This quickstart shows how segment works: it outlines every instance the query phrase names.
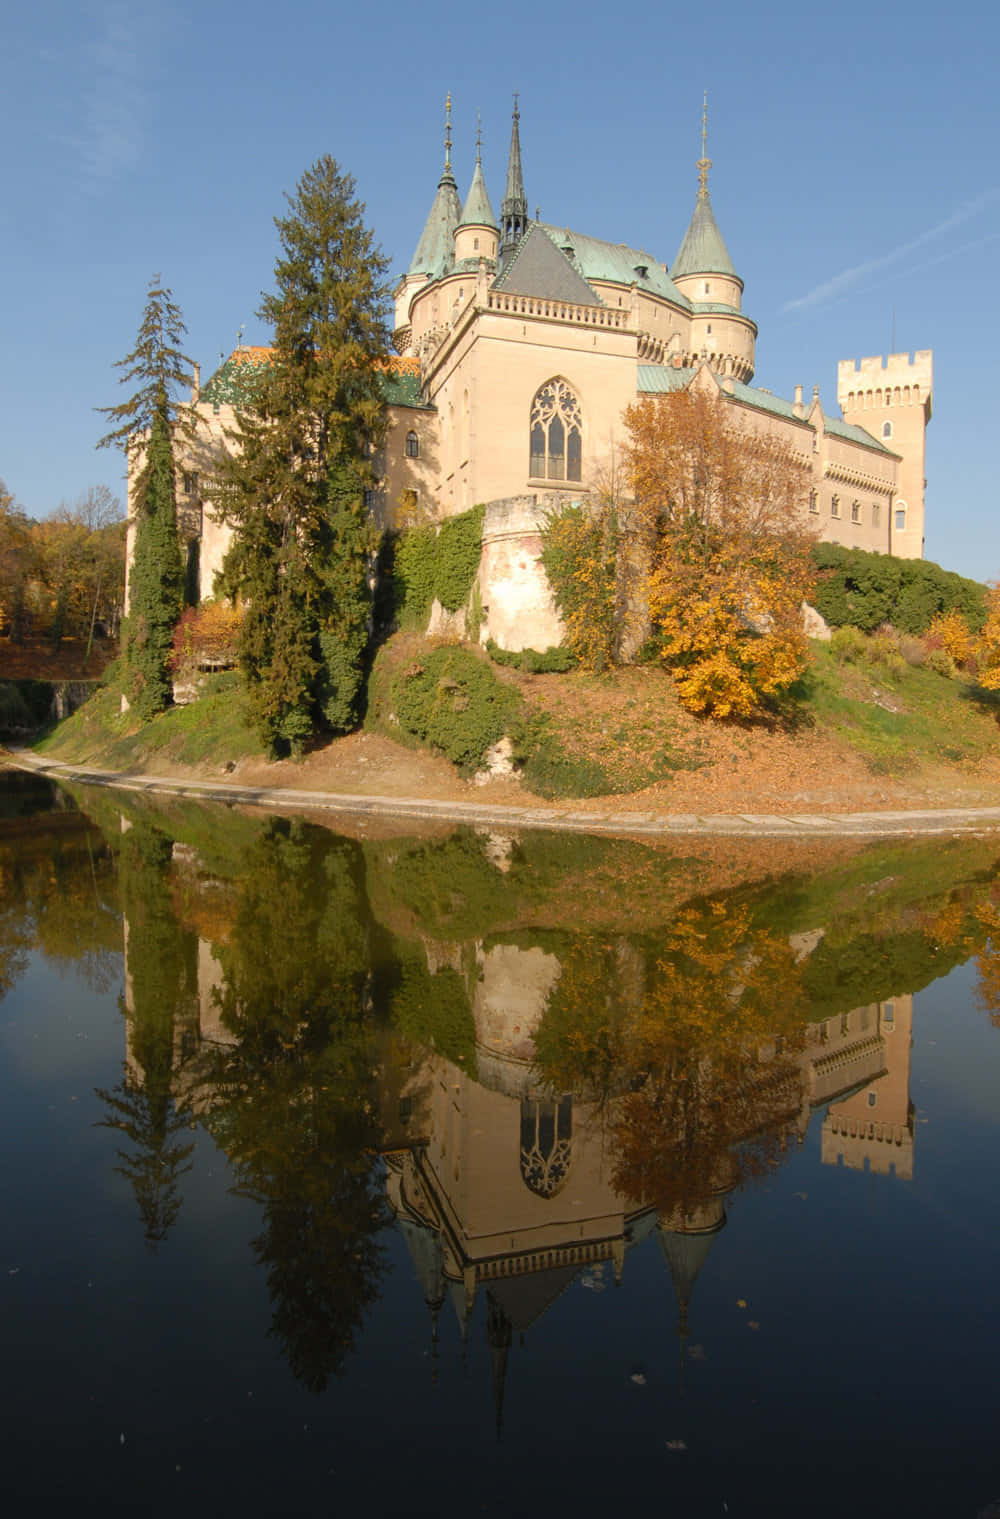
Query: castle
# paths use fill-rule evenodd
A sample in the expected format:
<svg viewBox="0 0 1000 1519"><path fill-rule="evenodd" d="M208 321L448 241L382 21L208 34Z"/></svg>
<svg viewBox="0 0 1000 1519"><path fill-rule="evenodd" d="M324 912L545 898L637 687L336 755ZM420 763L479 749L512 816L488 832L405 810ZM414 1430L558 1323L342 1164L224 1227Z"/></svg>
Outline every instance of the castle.
<svg viewBox="0 0 1000 1519"><path fill-rule="evenodd" d="M528 217L516 96L505 187L498 220L487 191L479 140L469 191L462 203L452 166L449 95L443 172L413 258L395 293L395 359L386 378L387 426L378 486L368 504L381 524L391 525L402 507L411 518L440 519L486 502L481 593L486 616L482 633L511 648L558 642L560 628L538 560L542 514L557 502L578 501L612 469L624 436L623 411L639 397L693 387L719 395L739 428L767 432L788 444L812 473L808 505L822 539L902 557L923 556L925 431L932 407L931 351L840 362L836 381L841 417L825 414L816 391L804 401L800 385L790 401L753 386L757 326L742 308L743 285L715 219L709 194L704 115L695 209L672 266L652 254ZM181 525L197 561L201 594L209 595L229 537L199 499L199 474L222 443L244 367L268 362L268 349L239 348L195 396L200 434L181 464Z"/></svg>

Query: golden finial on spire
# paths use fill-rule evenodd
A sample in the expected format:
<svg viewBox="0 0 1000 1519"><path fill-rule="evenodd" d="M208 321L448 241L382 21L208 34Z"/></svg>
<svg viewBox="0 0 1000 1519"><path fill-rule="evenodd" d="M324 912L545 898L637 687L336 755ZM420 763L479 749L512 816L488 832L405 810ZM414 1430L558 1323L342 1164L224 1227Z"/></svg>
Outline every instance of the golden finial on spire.
<svg viewBox="0 0 1000 1519"><path fill-rule="evenodd" d="M702 128L701 132L702 142L702 150L701 157L696 166L699 173L699 196L708 197L708 172L713 163L707 158L707 89L703 98Z"/></svg>
<svg viewBox="0 0 1000 1519"><path fill-rule="evenodd" d="M451 137L451 120L452 98L449 90L446 97L446 123L445 146L445 166L446 170L451 170L451 161L450 161L452 142Z"/></svg>

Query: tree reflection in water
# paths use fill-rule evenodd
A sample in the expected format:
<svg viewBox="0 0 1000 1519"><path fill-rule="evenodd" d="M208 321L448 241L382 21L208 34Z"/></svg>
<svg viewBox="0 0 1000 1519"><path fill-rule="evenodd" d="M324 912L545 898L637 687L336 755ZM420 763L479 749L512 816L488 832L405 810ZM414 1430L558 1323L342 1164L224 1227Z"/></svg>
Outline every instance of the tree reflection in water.
<svg viewBox="0 0 1000 1519"><path fill-rule="evenodd" d="M169 889L172 848L169 838L141 821L127 830L121 841L119 859L120 896L127 926L126 991L122 1006L127 1028L127 1053L122 1079L113 1090L97 1089L107 1111L100 1125L121 1131L132 1143L132 1151L117 1150L121 1164L115 1169L131 1183L142 1220L146 1245L153 1250L164 1242L181 1209L180 1179L189 1169L194 1143L179 1144L176 1137L194 1121L189 1106L175 1103L175 1064L179 1051L179 1034L197 1019L197 975L194 938L178 926Z"/></svg>
<svg viewBox="0 0 1000 1519"><path fill-rule="evenodd" d="M200 1073L209 1091L207 1122L235 1168L238 1192L260 1204L265 1225L252 1246L266 1273L273 1309L272 1332L280 1339L294 1375L317 1394L342 1367L368 1309L378 1296L385 1261L375 1236L387 1220L378 1154L380 1135L373 1054L373 1019L369 994L368 929L360 887L361 863L356 846L293 823L274 822L250 857L229 941L218 950L223 975L215 994L223 1023L235 1042L210 1053Z"/></svg>

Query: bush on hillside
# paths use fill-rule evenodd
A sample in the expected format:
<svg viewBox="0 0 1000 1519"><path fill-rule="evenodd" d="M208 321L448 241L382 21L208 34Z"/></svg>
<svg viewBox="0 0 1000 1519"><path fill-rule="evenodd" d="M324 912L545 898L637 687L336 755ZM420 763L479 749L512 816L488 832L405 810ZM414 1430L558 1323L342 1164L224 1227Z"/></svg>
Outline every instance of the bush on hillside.
<svg viewBox="0 0 1000 1519"><path fill-rule="evenodd" d="M813 545L813 554L820 575L811 602L832 627L853 626L869 633L888 622L901 632L922 636L940 614L957 612L971 631L978 634L986 619L986 587L925 560L906 560L827 543Z"/></svg>
<svg viewBox="0 0 1000 1519"><path fill-rule="evenodd" d="M549 673L566 673L576 666L577 661L571 649L560 646L551 646L542 651L531 648L516 651L503 649L493 640L489 638L485 647L490 657L496 664L532 674Z"/></svg>
<svg viewBox="0 0 1000 1519"><path fill-rule="evenodd" d="M520 695L512 688L500 682L488 665L467 649L455 646L437 648L394 676L391 691L391 707L402 733L439 751L467 774L477 769L486 751L507 733L520 708Z"/></svg>

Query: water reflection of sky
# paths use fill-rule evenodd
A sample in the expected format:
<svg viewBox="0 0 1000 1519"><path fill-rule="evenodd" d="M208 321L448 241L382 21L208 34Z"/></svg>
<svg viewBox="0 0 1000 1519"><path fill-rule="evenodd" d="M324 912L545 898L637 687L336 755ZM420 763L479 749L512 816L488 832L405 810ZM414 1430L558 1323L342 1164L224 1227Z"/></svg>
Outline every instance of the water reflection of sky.
<svg viewBox="0 0 1000 1519"><path fill-rule="evenodd" d="M820 878L685 897L675 872L637 852L635 911L608 893L605 929L594 915L597 878L626 881L629 855L595 854L583 937L555 914L587 866L580 850L519 856L497 842L360 844L300 828L265 835L262 822L159 818L98 809L84 849L61 821L61 865L32 875L29 849L13 879L57 954L36 948L0 1007L0 1218L0 1342L9 1374L0 1401L6 1474L16 1503L54 1514L81 1500L112 1512L315 1513L351 1502L373 1513L600 1511L627 1501L683 1513L977 1515L1000 1495L994 1440L998 1181L995 1163L1000 1034L974 1000L975 908L994 891L985 846L951 856L951 878L924 857L838 861L822 916ZM129 923L112 985L75 984L57 913L62 899L86 949L89 900L102 941L112 887ZM877 997L838 1006L836 985L857 988L872 922L852 906L869 867L878 891ZM955 968L935 979L933 955L947 923ZM107 1126L117 1093L132 1106L135 1134ZM645 1155L633 1125L656 1124L656 1156ZM913 964L916 995L885 980ZM146 1167L122 1166L145 1145ZM700 1100L679 1104L678 1081Z"/></svg>

